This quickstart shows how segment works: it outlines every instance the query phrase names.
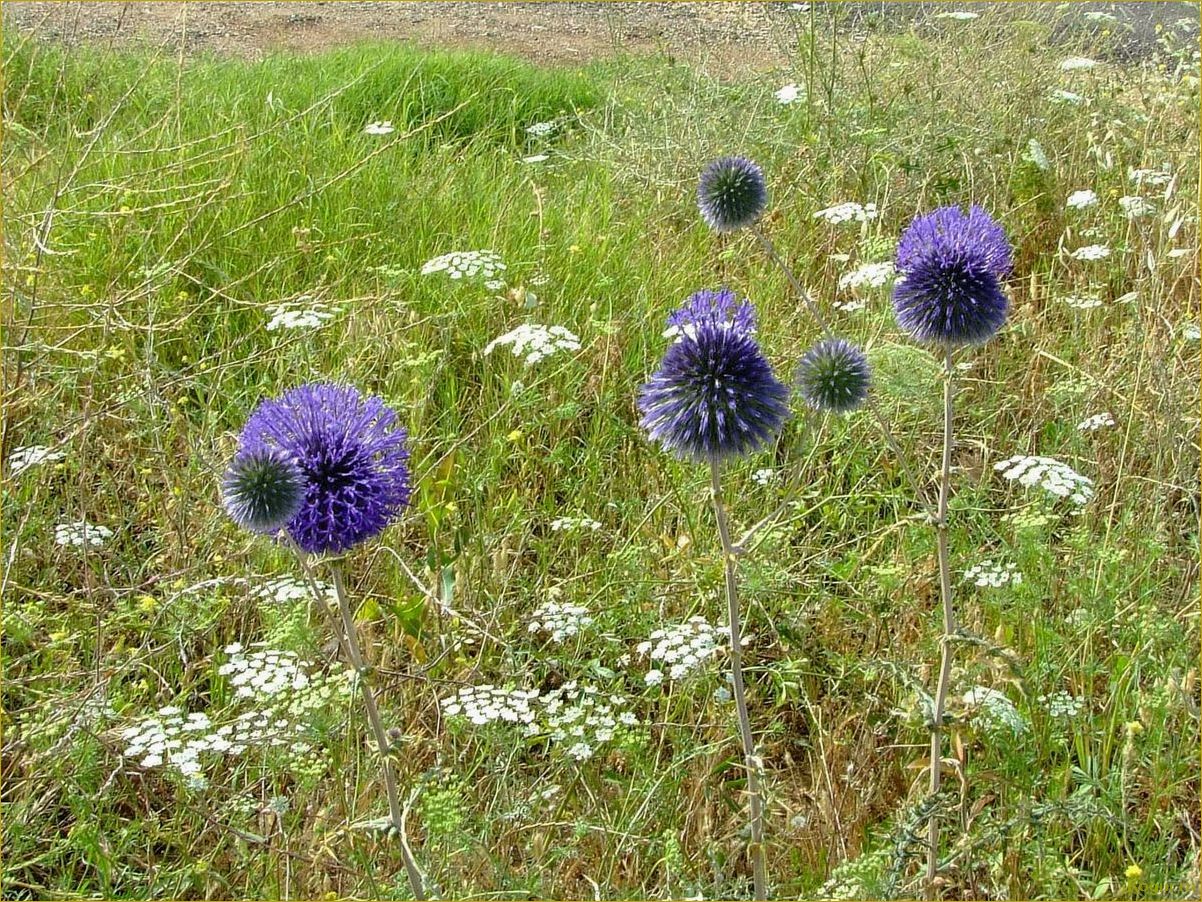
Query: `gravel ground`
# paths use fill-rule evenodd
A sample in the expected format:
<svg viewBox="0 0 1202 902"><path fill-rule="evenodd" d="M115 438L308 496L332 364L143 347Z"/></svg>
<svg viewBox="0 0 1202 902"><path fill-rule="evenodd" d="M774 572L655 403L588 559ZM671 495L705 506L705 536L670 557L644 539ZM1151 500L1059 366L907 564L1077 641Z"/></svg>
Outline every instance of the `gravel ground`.
<svg viewBox="0 0 1202 902"><path fill-rule="evenodd" d="M2 4L3 26L54 40L108 44L147 43L173 53L213 52L255 58L272 51L310 52L359 40L406 40L426 46L492 48L546 63L582 61L621 52L657 51L722 71L767 69L785 63L800 4L781 3L487 2L6 2ZM1076 31L1114 28L1120 39L1116 53L1125 58L1145 56L1155 45L1155 23L1169 24L1183 17L1198 21L1199 4L1176 2L1072 3L1068 23L1056 33L1071 38ZM889 27L931 27L932 17L951 10L985 11L985 7L1004 7L1006 16L1033 18L1050 14L1050 3L837 3L841 25L851 37L877 19ZM1089 20L1088 12L1107 12L1119 18L1120 26Z"/></svg>

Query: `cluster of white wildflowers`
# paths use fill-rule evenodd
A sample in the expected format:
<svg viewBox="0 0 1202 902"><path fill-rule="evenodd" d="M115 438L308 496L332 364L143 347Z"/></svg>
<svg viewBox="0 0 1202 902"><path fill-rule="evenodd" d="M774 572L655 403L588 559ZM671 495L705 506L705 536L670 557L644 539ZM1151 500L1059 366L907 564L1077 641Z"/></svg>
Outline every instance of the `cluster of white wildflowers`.
<svg viewBox="0 0 1202 902"><path fill-rule="evenodd" d="M1050 457L1040 456L1024 456L1018 455L995 464L995 468L1006 480L1016 480L1025 487L1039 486L1053 495L1068 499L1078 505L1085 505L1094 495L1093 483L1091 479L1078 473L1066 464Z"/></svg>
<svg viewBox="0 0 1202 902"><path fill-rule="evenodd" d="M262 601L278 604L284 604L300 601L307 601L312 599L312 592L305 581L297 578L287 576L270 580L253 593ZM330 603L337 600L332 586L319 580L314 580L318 590Z"/></svg>
<svg viewBox="0 0 1202 902"><path fill-rule="evenodd" d="M16 448L10 455L8 459L10 470L10 475L15 478L27 469L42 464L62 460L65 456L63 452L54 451L45 446L36 445Z"/></svg>
<svg viewBox="0 0 1202 902"><path fill-rule="evenodd" d="M26 738L39 744L53 744L47 755L51 757L80 732L96 733L104 722L116 719L116 712L103 694L94 692L72 709L72 702L64 700L62 704L44 705L30 710L23 720L23 732Z"/></svg>
<svg viewBox="0 0 1202 902"><path fill-rule="evenodd" d="M188 787L199 791L208 785L201 756L236 756L253 747L282 750L290 769L298 773L320 773L325 766L314 751L309 732L315 715L321 711L344 706L350 695L355 675L345 668L333 673L305 673L302 668L310 666L289 652L264 651L247 654L237 642L224 650L232 657L217 673L231 677L237 701L250 701L254 707L231 717L232 711L223 713L221 726L213 722L214 715L204 712L185 712L175 705L163 708L120 733L127 745L122 754L145 768L165 767L185 778Z"/></svg>
<svg viewBox="0 0 1202 902"><path fill-rule="evenodd" d="M829 878L817 891L818 899L841 900L855 900L881 898L880 885L890 865L890 849L881 848L845 860L833 869Z"/></svg>
<svg viewBox="0 0 1202 902"><path fill-rule="evenodd" d="M1097 205L1099 201L1098 196L1093 190L1086 189L1073 191L1068 197L1066 201L1066 207L1069 209L1086 209Z"/></svg>
<svg viewBox="0 0 1202 902"><path fill-rule="evenodd" d="M364 128L364 133L368 135L377 136L381 136L390 134L394 132L395 128L393 124L390 120L378 120L368 123Z"/></svg>
<svg viewBox="0 0 1202 902"><path fill-rule="evenodd" d="M1081 295L1060 297L1060 301L1070 308L1081 310L1095 309L1102 306L1103 303L1100 297Z"/></svg>
<svg viewBox="0 0 1202 902"><path fill-rule="evenodd" d="M967 11L950 11L937 14L933 16L934 19L958 21L971 21L979 18L980 14L975 12Z"/></svg>
<svg viewBox="0 0 1202 902"><path fill-rule="evenodd" d="M179 707L169 706L159 710L158 715L147 718L122 732L122 738L128 743L122 757L136 759L139 766L147 769L163 766L186 778L189 788L200 790L207 786L201 755L222 755L239 756L249 748L260 746L277 748L286 747L291 754L303 756L311 752L311 745L305 740L306 730L300 722L266 712L251 711L240 714L235 720L214 729L209 716L203 712L184 713Z"/></svg>
<svg viewBox="0 0 1202 902"><path fill-rule="evenodd" d="M1032 506L1027 508L1005 514L1002 519L1019 531L1028 530L1039 530L1055 521L1053 514L1039 506Z"/></svg>
<svg viewBox="0 0 1202 902"><path fill-rule="evenodd" d="M550 525L551 530L557 532L572 532L586 530L595 531L601 528L601 522L585 516L578 517L560 517L553 520Z"/></svg>
<svg viewBox="0 0 1202 902"><path fill-rule="evenodd" d="M1032 162L1042 171L1047 171L1051 169L1052 164L1045 150L1040 142L1033 138L1028 141L1028 149L1025 158Z"/></svg>
<svg viewBox="0 0 1202 902"><path fill-rule="evenodd" d="M895 274L895 265L889 261L865 264L852 271L841 276L838 281L839 290L859 290L884 287L891 282Z"/></svg>
<svg viewBox="0 0 1202 902"><path fill-rule="evenodd" d="M1076 56L1067 58L1061 62L1059 68L1063 71L1076 71L1087 70L1095 68L1098 64L1095 60L1085 57Z"/></svg>
<svg viewBox="0 0 1202 902"><path fill-rule="evenodd" d="M1053 102L1071 105L1082 105L1087 101L1084 96L1077 93L1061 89L1056 89L1051 92L1050 98Z"/></svg>
<svg viewBox="0 0 1202 902"><path fill-rule="evenodd" d="M1089 609L1082 607L1078 607L1068 612L1065 618L1065 622L1070 626L1077 628L1086 628L1092 624L1094 617L1093 613Z"/></svg>
<svg viewBox="0 0 1202 902"><path fill-rule="evenodd" d="M512 347L512 351L515 356L524 357L527 365L533 365L560 351L577 351L581 347L579 339L575 334L561 326L547 326L536 324L524 324L495 339L484 348L484 355L490 354L497 346L508 345Z"/></svg>
<svg viewBox="0 0 1202 902"><path fill-rule="evenodd" d="M663 682L666 668L668 679L677 680L698 669L721 652L725 626L711 626L704 617L694 616L681 623L667 628L654 630L647 641L640 642L636 648L637 654L647 657L653 666L643 675L647 685L656 685Z"/></svg>
<svg viewBox="0 0 1202 902"><path fill-rule="evenodd" d="M991 560L985 560L968 569L965 574L965 580L973 582L977 587L985 587L998 588L1008 585L1018 585L1022 583L1022 575L1013 564L995 562Z"/></svg>
<svg viewBox="0 0 1202 902"><path fill-rule="evenodd" d="M1094 261L1104 259L1110 256L1111 251L1108 246L1095 244L1080 247L1070 253L1071 258L1081 261Z"/></svg>
<svg viewBox="0 0 1202 902"><path fill-rule="evenodd" d="M294 688L287 691L271 705L272 710L299 723L305 723L318 711L327 710L334 705L343 706L350 697L358 678L356 671L343 667L336 670L309 672L307 684L298 690Z"/></svg>
<svg viewBox="0 0 1202 902"><path fill-rule="evenodd" d="M785 105L791 104L798 100L802 95L801 88L795 83L788 83L781 87L774 95L778 103Z"/></svg>
<svg viewBox="0 0 1202 902"><path fill-rule="evenodd" d="M563 117L556 119L534 123L525 128L526 133L533 138L547 138L553 135L563 127L566 121Z"/></svg>
<svg viewBox="0 0 1202 902"><path fill-rule="evenodd" d="M1172 180L1173 176L1171 172L1147 168L1129 168L1128 173L1129 180L1138 187L1162 187L1166 185Z"/></svg>
<svg viewBox="0 0 1202 902"><path fill-rule="evenodd" d="M236 689L235 698L253 700L259 709L256 714L275 719L285 718L302 724L318 710L349 697L357 675L345 666L329 673L316 669L313 663L301 659L293 652L268 649L247 652L240 643L234 643L223 649L231 658L217 670L219 674L230 677L230 682Z"/></svg>
<svg viewBox="0 0 1202 902"><path fill-rule="evenodd" d="M966 692L963 697L963 702L970 712L971 719L979 724L988 728L1006 728L1016 735L1025 732L1028 726L1027 721L1005 694L993 688L976 686Z"/></svg>
<svg viewBox="0 0 1202 902"><path fill-rule="evenodd" d="M876 203L861 204L856 202L844 202L818 211L813 214L813 218L823 220L832 225L836 225L851 221L863 222L875 219L878 214Z"/></svg>
<svg viewBox="0 0 1202 902"><path fill-rule="evenodd" d="M1056 719L1068 720L1077 717L1085 708L1084 700L1065 691L1061 690L1054 693L1039 696L1039 702L1045 706L1050 716Z"/></svg>
<svg viewBox="0 0 1202 902"><path fill-rule="evenodd" d="M594 756L596 746L614 740L626 730L638 726L638 718L629 708L627 699L619 695L605 695L595 687L578 685L576 681L571 681L545 695L536 690L504 689L489 684L464 688L440 702L444 715L450 718L466 720L478 727L498 723L520 725L527 736L546 735L554 744L566 745L565 754L581 762Z"/></svg>
<svg viewBox="0 0 1202 902"><path fill-rule="evenodd" d="M1123 196L1117 200L1127 218L1132 219L1150 216L1156 212L1156 207L1152 202L1141 196Z"/></svg>
<svg viewBox="0 0 1202 902"><path fill-rule="evenodd" d="M1112 414L1108 412L1104 412L1088 417L1077 425L1078 430L1084 432L1095 431L1102 428L1115 426L1116 422Z"/></svg>
<svg viewBox="0 0 1202 902"><path fill-rule="evenodd" d="M309 684L309 678L304 668L308 665L293 652L270 650L247 652L240 643L234 643L223 649L231 658L217 670L220 675L229 676L231 684L236 688L236 696L244 698L270 698L289 689L300 690Z"/></svg>
<svg viewBox="0 0 1202 902"><path fill-rule="evenodd" d="M506 689L487 684L465 687L453 695L440 701L444 715L449 718L464 718L478 727L498 722L525 724L530 735L538 732L534 707L540 696L539 690Z"/></svg>
<svg viewBox="0 0 1202 902"><path fill-rule="evenodd" d="M87 545L94 547L100 547L113 537L113 531L104 525L91 524L84 520L78 520L55 525L55 544L62 546L69 546L80 547Z"/></svg>
<svg viewBox="0 0 1202 902"><path fill-rule="evenodd" d="M166 764L185 776L195 776L201 774L200 753L211 749L222 752L232 750L235 744L228 739L234 728L227 727L217 734L209 735L211 724L208 716L202 712L185 714L177 706L167 706L158 710L157 716L146 718L139 723L122 731L121 736L129 743L122 756L139 759L140 767L149 768ZM197 737L195 733L206 733Z"/></svg>
<svg viewBox="0 0 1202 902"><path fill-rule="evenodd" d="M596 747L612 741L629 728L638 726L638 718L628 707L628 700L617 694L604 695L594 687L577 685L576 681L571 681L543 697L544 719L541 732L545 732L553 742L566 744L566 755L580 761L589 760L595 753Z"/></svg>
<svg viewBox="0 0 1202 902"><path fill-rule="evenodd" d="M568 602L561 602L552 600L545 603L536 609L528 626L528 631L532 633L548 633L553 642L560 643L566 639L575 636L594 622L586 606Z"/></svg>
<svg viewBox="0 0 1202 902"><path fill-rule="evenodd" d="M452 252L430 259L420 269L422 276L445 272L451 280L474 279L484 280L491 289L494 283L507 268L499 255L491 250Z"/></svg>
<svg viewBox="0 0 1202 902"><path fill-rule="evenodd" d="M751 476L752 481L761 486L767 486L775 482L778 477L777 471L770 468L762 468L753 472Z"/></svg>
<svg viewBox="0 0 1202 902"><path fill-rule="evenodd" d="M270 318L266 327L267 331L276 331L282 329L319 329L340 311L325 304L315 301L311 296L302 296L290 303L282 303L268 307Z"/></svg>

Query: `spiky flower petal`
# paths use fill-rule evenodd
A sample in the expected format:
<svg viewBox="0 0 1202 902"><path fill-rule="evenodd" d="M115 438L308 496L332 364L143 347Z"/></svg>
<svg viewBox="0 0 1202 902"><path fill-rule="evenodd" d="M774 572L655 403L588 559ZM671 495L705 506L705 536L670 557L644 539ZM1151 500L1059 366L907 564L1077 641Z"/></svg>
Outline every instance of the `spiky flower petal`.
<svg viewBox="0 0 1202 902"><path fill-rule="evenodd" d="M949 346L986 343L1000 328L1006 319L1008 302L1000 283L1012 271L1012 250L1003 230L982 208L973 205L966 216L958 207L945 207L915 218L900 239L896 266L902 276L893 290L893 302L899 325L920 341Z"/></svg>
<svg viewBox="0 0 1202 902"><path fill-rule="evenodd" d="M239 450L224 475L222 486L223 503L230 516L239 526L256 533L273 533L284 527L298 512L305 494L305 484L300 468L292 455L278 448L264 446Z"/></svg>
<svg viewBox="0 0 1202 902"><path fill-rule="evenodd" d="M396 517L409 500L410 493L405 430L398 425L396 414L377 397L364 397L352 386L316 382L293 388L279 398L262 402L245 424L240 443L244 450L277 449L295 458L304 480L304 499L286 526L288 532L300 547L309 553L342 552L380 533Z"/></svg>
<svg viewBox="0 0 1202 902"><path fill-rule="evenodd" d="M870 381L870 370L866 357L858 347L841 338L822 339L801 358L796 373L796 382L800 393L809 406L817 410L838 413L850 412L861 405L867 398Z"/></svg>
<svg viewBox="0 0 1202 902"><path fill-rule="evenodd" d="M735 293L728 288L716 290L701 290L690 296L682 307L668 317L668 330L666 334L675 335L690 332L702 321L709 321L717 325L731 328L748 335L754 335L756 328L756 315L753 307L747 299L737 303Z"/></svg>
<svg viewBox="0 0 1202 902"><path fill-rule="evenodd" d="M717 313L688 318L679 338L667 351L660 368L641 389L638 402L643 429L667 451L685 460L708 461L744 455L763 446L778 434L788 414L788 389L775 378L771 367L753 338Z"/></svg>
<svg viewBox="0 0 1202 902"><path fill-rule="evenodd" d="M698 203L702 217L709 226L719 232L735 231L750 225L759 218L767 204L767 188L763 172L757 164L743 157L727 156L710 163L701 174L698 190Z"/></svg>

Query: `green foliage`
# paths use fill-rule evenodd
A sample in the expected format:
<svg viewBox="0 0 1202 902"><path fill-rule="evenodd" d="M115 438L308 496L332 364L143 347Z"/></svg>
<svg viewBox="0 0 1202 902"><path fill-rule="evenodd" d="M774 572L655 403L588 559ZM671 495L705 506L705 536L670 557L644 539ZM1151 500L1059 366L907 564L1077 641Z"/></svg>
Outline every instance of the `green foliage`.
<svg viewBox="0 0 1202 902"><path fill-rule="evenodd" d="M220 510L218 482L240 426L258 401L308 378L346 379L395 405L411 434L415 502L401 523L347 561L357 613L411 806L410 843L444 896L631 897L746 894L738 757L721 656L688 679L649 685L638 642L695 614L721 623L721 561L701 472L663 456L639 433L632 398L664 349L664 316L694 289L727 285L756 301L765 351L784 374L819 334L786 283L746 235L712 236L694 211L695 176L712 156L737 151L763 164L772 195L764 226L841 333L868 347L876 395L924 486L938 461L939 363L895 330L885 288L839 287L852 267L887 260L913 212L938 203L986 203L1017 243L1011 322L994 343L960 357L952 544L965 629L950 705L964 785L949 776L943 823L965 823L949 841L949 897L1182 897L1196 885L1198 444L1197 223L1197 71L1178 50L1154 65L1062 73L1060 59L1096 47L1049 47L1047 24L872 28L855 49L817 13L784 42L799 49L791 71L721 80L657 57L547 70L492 55L370 45L301 58L171 60L6 38L4 49L4 588L5 884L10 896L380 897L407 893L394 840L363 829L386 811L356 692L330 690L305 717L309 752L258 749L210 768L206 789L126 755L122 731L167 705L234 716L246 705L222 667L230 643L295 652L327 676L341 667L316 605L264 599L267 581L298 574L283 551L237 531ZM840 419L798 414L775 449L726 471L736 531L789 502L742 557L752 717L767 765L770 867L777 897L920 895L921 767L938 593L933 534L869 414ZM548 737L447 719L438 703L466 684L552 690L575 680L627 698L640 723L579 761ZM1054 455L1094 479L1099 495L1082 511L1001 479L992 465L1014 454ZM524 322L568 327L583 347L530 365L489 342ZM489 248L507 263L501 288L420 271L433 256ZM1154 218L1127 220L1116 198L1136 193L1127 170L1168 165L1178 177ZM528 629L533 612L550 598L585 605L594 623L562 644ZM55 526L82 517L115 533L102 547L55 545ZM331 314L320 329L266 329L280 303ZM1022 583L980 588L963 571L986 559L1014 564ZM879 206L879 219L832 227L813 213L852 200ZM966 693L994 689L1022 729L988 720ZM66 454L12 476L12 449L42 444ZM1090 92L1088 109L1052 103L1052 86ZM782 107L771 96L782 81L806 82L802 100ZM1076 261L1067 251L1097 242L1113 249L1104 261ZM1096 189L1098 208L1066 212L1065 195ZM1083 433L1076 424L1106 410L1117 426ZM598 528L556 529L556 519L585 517ZM1084 311L1062 301L1085 293L1104 302ZM556 133L536 139L525 128L554 119ZM392 120L392 135L363 134L375 120Z"/></svg>

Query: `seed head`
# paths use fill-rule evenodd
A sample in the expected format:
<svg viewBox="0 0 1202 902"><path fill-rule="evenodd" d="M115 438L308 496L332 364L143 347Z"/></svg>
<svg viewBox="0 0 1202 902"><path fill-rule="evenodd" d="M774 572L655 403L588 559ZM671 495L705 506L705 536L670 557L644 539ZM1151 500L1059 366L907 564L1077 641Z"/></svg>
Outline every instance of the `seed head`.
<svg viewBox="0 0 1202 902"><path fill-rule="evenodd" d="M746 158L730 156L721 158L709 164L701 174L698 190L698 203L702 217L710 227L719 232L736 231L752 224L759 218L767 204L767 188L762 170L757 164Z"/></svg>
<svg viewBox="0 0 1202 902"><path fill-rule="evenodd" d="M833 338L820 341L803 356L797 368L796 383L804 400L815 410L845 413L854 410L866 400L870 382L870 370L866 357L860 349L843 339Z"/></svg>
<svg viewBox="0 0 1202 902"><path fill-rule="evenodd" d="M231 518L241 527L257 533L273 533L284 527L298 512L305 493L304 479L293 456L278 448L262 446L240 450L229 465L222 482L222 492L224 505Z"/></svg>

